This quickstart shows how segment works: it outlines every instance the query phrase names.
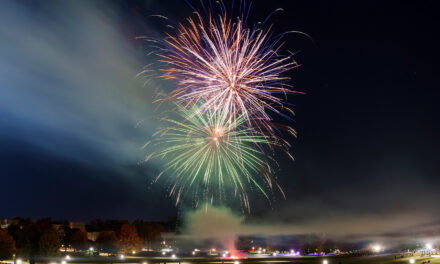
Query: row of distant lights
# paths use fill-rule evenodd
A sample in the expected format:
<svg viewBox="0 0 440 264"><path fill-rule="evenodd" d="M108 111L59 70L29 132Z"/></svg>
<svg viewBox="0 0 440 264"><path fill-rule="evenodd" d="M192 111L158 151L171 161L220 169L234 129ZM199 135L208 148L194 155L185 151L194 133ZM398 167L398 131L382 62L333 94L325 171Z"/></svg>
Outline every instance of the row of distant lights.
<svg viewBox="0 0 440 264"><path fill-rule="evenodd" d="M425 245L425 248L428 250L432 250L433 248L432 244L429 243ZM381 247L377 245L376 245L372 248L376 251L379 251L383 248ZM415 262L415 261L412 257L409 261L410 264L414 264ZM323 264L328 264L328 261L327 260L323 260Z"/></svg>
<svg viewBox="0 0 440 264"><path fill-rule="evenodd" d="M22 264L22 260L20 259L18 259L14 262L17 264ZM64 260L59 263L63 264L67 264L67 261ZM56 264L56 262L52 262L49 264Z"/></svg>
<svg viewBox="0 0 440 264"><path fill-rule="evenodd" d="M290 250L290 254L298 256L299 254L300 256L300 252L298 251L294 252L296 251L292 249ZM260 247L257 252L259 254L266 253L266 249L263 249ZM272 257L273 255L274 257L278 255L277 254L279 253L276 252L272 253ZM255 247L252 247L252 250L255 250Z"/></svg>
<svg viewBox="0 0 440 264"><path fill-rule="evenodd" d="M432 244L428 243L425 245L425 248L428 250L432 250L433 248ZM414 259L410 259L409 262L412 264L416 263L415 262L415 260Z"/></svg>
<svg viewBox="0 0 440 264"><path fill-rule="evenodd" d="M409 263L414 264L415 262L415 260L414 259L410 259L409 262ZM324 264L328 264L328 260L323 260L322 264L323 263ZM237 264L239 263L234 263Z"/></svg>
<svg viewBox="0 0 440 264"><path fill-rule="evenodd" d="M376 245L378 244L372 246L373 250L378 252L384 249L381 245ZM433 248L432 244L431 243L427 243L426 245L425 243L425 249L430 250L434 249Z"/></svg>
<svg viewBox="0 0 440 264"><path fill-rule="evenodd" d="M67 262L66 260L70 260L70 256L68 255L64 258L67 259L62 261L61 260L61 264L67 264ZM372 248L376 251L380 251L382 248L378 245L376 245ZM433 249L432 244L428 244L430 243L426 244L426 249L431 250ZM22 264L22 260L21 259L17 259L16 262L16 264ZM408 261L412 264L416 263L414 259L411 259ZM122 254L118 257L121 259L125 259L125 255ZM172 254L171 258L174 259L176 259L177 258L175 254ZM323 260L323 264L328 264L328 260ZM235 261L234 264L240 264L239 261ZM197 249L192 252L193 254L194 255L196 251L200 251L198 250ZM93 251L93 247L92 247L88 250ZM147 262L143 262L142 264L148 264ZM276 256L276 253L273 253L273 256ZM225 255L227 254L223 254L223 257L227 256ZM165 252L162 252L163 255L165 255ZM50 264L57 264L54 262ZM290 251L293 252L293 250ZM135 254L135 252L132 253Z"/></svg>
<svg viewBox="0 0 440 264"><path fill-rule="evenodd" d="M16 262L16 264L22 264L22 260L21 259L17 259ZM410 259L409 262L412 264L416 263L414 259ZM328 264L328 260L323 260L322 264ZM120 259L125 259L125 256L124 255L120 255ZM68 263L64 260L60 263L62 264L66 264ZM240 264L240 262L239 261L235 261L234 264ZM173 254L172 257L174 259L177 257ZM143 262L142 264L148 264L147 262ZM53 263L49 263L52 264L56 264L55 262L51 262ZM66 258L68 257L70 258L68 255Z"/></svg>
<svg viewBox="0 0 440 264"><path fill-rule="evenodd" d="M21 259L17 259L16 262L16 264L22 264L22 260ZM414 259L410 259L409 262L412 264L416 263ZM323 260L322 264L328 264L328 260ZM119 257L121 258L119 259L125 259L125 256L121 254ZM64 260L60 262L62 263L60 264L66 264L68 263ZM234 264L240 264L240 262L239 261L235 261ZM176 259L176 257L173 253L172 258L175 259ZM52 262L49 264L56 264L56 262ZM66 258L70 259L70 256L66 256ZM142 264L148 264L147 262L143 262Z"/></svg>
<svg viewBox="0 0 440 264"><path fill-rule="evenodd" d="M22 260L20 259L16 259L15 263L18 264L23 264ZM67 264L67 261L65 260L63 260L59 263L63 264ZM70 259L70 256L68 255L67 254L66 259ZM49 264L56 264L56 262L52 262Z"/></svg>

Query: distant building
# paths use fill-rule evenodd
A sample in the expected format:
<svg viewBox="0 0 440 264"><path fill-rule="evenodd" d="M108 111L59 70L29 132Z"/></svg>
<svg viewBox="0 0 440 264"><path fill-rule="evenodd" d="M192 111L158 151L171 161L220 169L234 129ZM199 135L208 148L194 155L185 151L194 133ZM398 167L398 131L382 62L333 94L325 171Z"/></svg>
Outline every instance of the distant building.
<svg viewBox="0 0 440 264"><path fill-rule="evenodd" d="M6 229L8 228L10 224L10 220L5 218L1 218L3 219L0 219L0 229Z"/></svg>
<svg viewBox="0 0 440 264"><path fill-rule="evenodd" d="M84 232L86 232L85 223L83 222L69 222L69 227L72 229L78 229Z"/></svg>
<svg viewBox="0 0 440 264"><path fill-rule="evenodd" d="M54 229L60 238L64 238L65 237L65 233L64 226L63 224L52 224L53 229Z"/></svg>
<svg viewBox="0 0 440 264"><path fill-rule="evenodd" d="M101 232L87 232L87 236L88 240L95 242L97 239L100 233Z"/></svg>
<svg viewBox="0 0 440 264"><path fill-rule="evenodd" d="M17 225L21 230L22 226L20 224L22 220L22 219L18 217L14 217L10 219L4 218L0 218L0 227L1 229L5 229L9 228L9 226L13 225Z"/></svg>

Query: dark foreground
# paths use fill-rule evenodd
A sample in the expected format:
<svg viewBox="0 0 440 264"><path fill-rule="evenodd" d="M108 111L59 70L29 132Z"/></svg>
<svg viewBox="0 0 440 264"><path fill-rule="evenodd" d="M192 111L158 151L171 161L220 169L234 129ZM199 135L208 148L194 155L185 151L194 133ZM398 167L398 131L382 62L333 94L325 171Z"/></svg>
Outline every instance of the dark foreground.
<svg viewBox="0 0 440 264"><path fill-rule="evenodd" d="M120 264L124 263L131 264L212 264L285 264L325 264L325 260L329 264L353 264L357 263L364 264L411 264L411 259L413 259L415 264L440 264L440 256L423 257L419 256L400 258L395 259L395 255L391 254L383 255L362 256L358 257L352 256L346 256L304 257L277 257L255 258L246 258L234 260L232 259L208 258L178 258L174 259L168 258L146 258L128 257L124 259L101 257L79 258L74 258L64 263L62 263L62 259L41 259L35 263L39 264L47 263L51 264L88 264L97 263ZM28 264L24 260L22 264Z"/></svg>

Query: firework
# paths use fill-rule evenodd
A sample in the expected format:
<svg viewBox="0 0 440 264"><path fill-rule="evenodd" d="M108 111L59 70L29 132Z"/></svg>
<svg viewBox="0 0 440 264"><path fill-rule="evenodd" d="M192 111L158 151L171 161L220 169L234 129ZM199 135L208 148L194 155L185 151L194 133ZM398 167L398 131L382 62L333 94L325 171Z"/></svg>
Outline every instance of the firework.
<svg viewBox="0 0 440 264"><path fill-rule="evenodd" d="M290 111L284 104L285 95L293 92L286 83L290 78L282 74L298 65L288 56L281 56L279 50L279 38L272 39L270 28L266 29L255 27L251 29L246 27L243 19L232 20L225 14L214 19L211 15L205 21L200 14L196 12L196 19L188 18L188 25L180 24L175 35L168 34L165 41L166 47L160 54L161 60L168 66L163 69L162 78L177 80L178 87L170 93L170 97L187 106L191 106L196 103L203 102L200 106L201 110L215 110L219 109L244 118L247 125L269 134L273 133L270 112L280 114L282 109Z"/></svg>
<svg viewBox="0 0 440 264"><path fill-rule="evenodd" d="M292 112L286 105L287 94L294 92L287 83L291 79L284 74L297 66L290 55L282 55L280 40L282 35L274 38L271 32L271 27L265 28L265 22L250 28L246 26L246 14L231 20L223 8L220 16L213 16L210 10L206 20L197 11L194 18L188 18L186 24L179 24L176 28L176 34L168 34L163 42L151 40L164 45L159 50L160 61L167 65L162 68L161 78L176 81L178 86L161 102L170 101L176 105L178 117L162 119L168 124L158 131L154 139L156 150L146 158L160 158L165 162L164 168L156 180L165 175L169 182L170 195L175 197L177 205L185 196L189 196L198 203L222 200L232 193L241 200L245 208L250 209L248 193L252 190L257 190L267 198L274 185L284 194L281 188L271 175L271 154L274 147L280 147L292 158L288 151L290 144L280 135L280 131L287 131L295 136L295 131L290 127L275 123L272 119L272 114L281 114L285 111Z"/></svg>
<svg viewBox="0 0 440 264"><path fill-rule="evenodd" d="M231 190L237 198L238 196L245 207L249 209L248 191L252 188L256 189L268 198L268 190L274 185L279 187L270 174L270 167L261 148L256 147L277 143L272 142L247 126L244 126L245 120L245 115L233 116L227 111L201 110L197 103L188 108L177 104L177 111L181 120L167 118L163 119L167 124L165 128L159 130L156 135L157 139L155 146L159 149L146 158L162 158L165 162L165 169L156 177L157 181L165 172L170 183L170 196L175 196L177 205L184 194L189 194L198 202L211 202L225 198Z"/></svg>

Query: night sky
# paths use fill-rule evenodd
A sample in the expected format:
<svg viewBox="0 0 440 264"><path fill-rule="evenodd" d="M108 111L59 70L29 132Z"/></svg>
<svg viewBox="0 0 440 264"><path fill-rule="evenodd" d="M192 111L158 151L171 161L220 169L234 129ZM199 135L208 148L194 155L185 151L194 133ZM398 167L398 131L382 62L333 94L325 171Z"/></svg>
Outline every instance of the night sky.
<svg viewBox="0 0 440 264"><path fill-rule="evenodd" d="M277 199L270 204L263 199L255 199L253 212L247 216L250 222L263 224L270 221L302 227L305 233L330 230L336 233L349 234L352 226L360 233L389 236L424 230L424 235L438 235L440 223L440 152L440 129L437 104L440 98L438 12L434 1L253 1L249 19L253 23L259 22L280 6L283 10L271 18L276 33L295 30L307 33L313 40L299 34L287 35L284 48L296 53L295 59L303 66L290 73L296 90L304 93L288 98L296 114L293 120L279 120L293 126L298 131L298 139L290 139L295 162L277 154L280 167L276 175L287 194L287 200ZM28 216L34 219L48 216L54 219L89 220L96 218L143 219L159 220L182 212L175 207L164 186L149 184L160 169L154 164L140 163L148 153L141 148L157 127L154 99L155 89L169 90L174 83L154 80L143 86L144 79L134 77L154 58L146 56L148 45L135 37L147 35L158 37L171 30L155 14L165 15L173 25L191 15L192 9L185 1L91 1L11 1L0 1L0 217ZM189 1L197 8L199 1Z"/></svg>

